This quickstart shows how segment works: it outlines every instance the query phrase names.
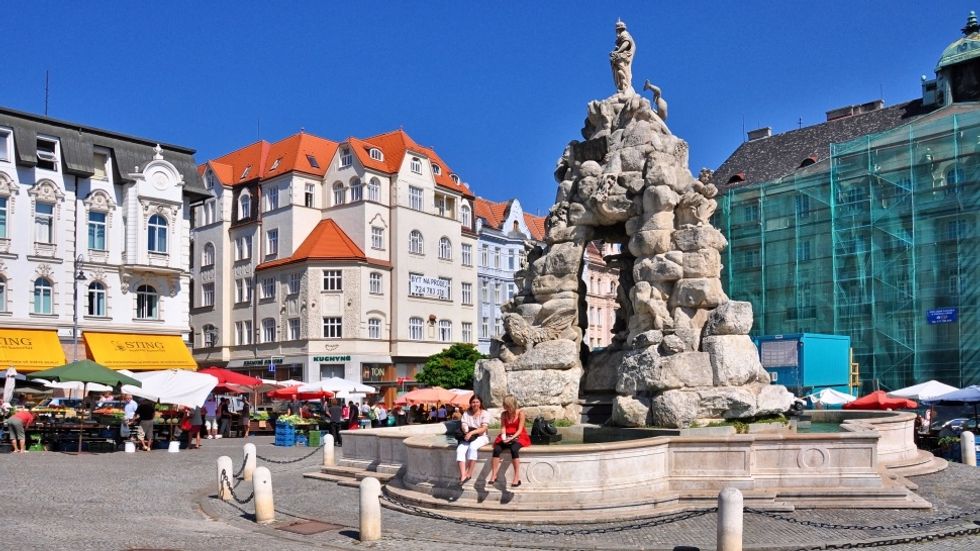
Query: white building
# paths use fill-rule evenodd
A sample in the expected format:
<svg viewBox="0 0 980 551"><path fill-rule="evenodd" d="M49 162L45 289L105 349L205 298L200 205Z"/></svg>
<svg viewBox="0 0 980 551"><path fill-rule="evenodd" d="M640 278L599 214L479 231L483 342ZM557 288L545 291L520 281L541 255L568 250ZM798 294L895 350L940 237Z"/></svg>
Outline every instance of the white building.
<svg viewBox="0 0 980 551"><path fill-rule="evenodd" d="M40 369L87 356L109 366L142 369L169 367L194 368L194 363L183 341L189 336L189 203L205 193L196 174L192 150L0 107L0 354L19 370ZM72 333L75 327L79 329L76 346Z"/></svg>
<svg viewBox="0 0 980 551"><path fill-rule="evenodd" d="M416 144L404 131L395 131L362 140L354 138L338 143L301 132L275 143L261 141L202 165L199 172L214 196L196 206L193 236L196 255L194 278L198 283L191 312L196 333L195 355L201 365L217 364L268 376L269 363L275 365L276 377L312 381L336 375L393 389L398 382L412 378L424 359L456 342L475 342L475 264L472 194L433 150Z"/></svg>

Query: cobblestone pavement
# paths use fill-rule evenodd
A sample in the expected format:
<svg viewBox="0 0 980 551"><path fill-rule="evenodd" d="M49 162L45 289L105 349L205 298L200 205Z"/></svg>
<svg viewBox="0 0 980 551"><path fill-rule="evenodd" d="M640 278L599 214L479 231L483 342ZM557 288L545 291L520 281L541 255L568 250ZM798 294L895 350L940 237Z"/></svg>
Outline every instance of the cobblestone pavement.
<svg viewBox="0 0 980 551"><path fill-rule="evenodd" d="M250 520L253 504L241 506L215 499L215 459L221 455L231 455L236 470L242 465L241 439L206 440L204 449L171 454L162 450L149 453L75 456L51 452L0 455L0 478L3 482L2 540L5 548L96 550L160 549L179 550L266 549L274 545L277 551L317 548L425 549L429 551L510 548L543 549L714 549L716 515L710 514L662 526L607 533L594 533L569 536L507 532L383 510L384 540L371 544L357 543L357 489L302 478L301 474L315 469L320 461L320 453L298 463L284 464L258 461L272 470L278 522L260 527ZM916 478L920 494L938 507L934 511L810 510L787 515L795 519L842 524L879 526L926 520L980 507L980 471L955 464L943 472ZM807 549L826 544L867 541L972 527L980 515L921 528L886 530L840 530L806 526L746 513L745 538L746 549ZM887 546L890 551L980 551L980 537L962 537L937 541ZM260 456L276 459L298 458L312 451L307 448L275 448L268 437L255 438ZM336 525L329 530L306 536L280 530L290 524L309 518ZM235 493L250 494L250 483L240 482ZM536 529L584 527L532 527Z"/></svg>

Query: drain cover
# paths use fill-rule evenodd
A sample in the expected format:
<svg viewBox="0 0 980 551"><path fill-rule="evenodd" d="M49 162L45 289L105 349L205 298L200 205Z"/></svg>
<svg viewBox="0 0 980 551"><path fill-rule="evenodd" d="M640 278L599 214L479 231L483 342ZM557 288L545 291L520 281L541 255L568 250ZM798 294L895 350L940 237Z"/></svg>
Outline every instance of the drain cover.
<svg viewBox="0 0 980 551"><path fill-rule="evenodd" d="M326 523L318 521L298 521L287 525L278 527L279 530L290 532L303 535L310 535L332 530L343 528L342 525Z"/></svg>

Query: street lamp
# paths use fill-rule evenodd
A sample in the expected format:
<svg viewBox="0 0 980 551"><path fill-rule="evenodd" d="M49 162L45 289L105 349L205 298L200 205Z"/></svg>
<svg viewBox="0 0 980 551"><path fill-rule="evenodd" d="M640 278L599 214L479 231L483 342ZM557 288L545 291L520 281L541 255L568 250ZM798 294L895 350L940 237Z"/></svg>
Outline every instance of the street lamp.
<svg viewBox="0 0 980 551"><path fill-rule="evenodd" d="M87 280L87 278L79 266L79 263L83 260L83 255L78 255L75 259L73 265L73 331L72 340L73 344L72 355L72 360L76 362L77 358L78 324L78 282Z"/></svg>

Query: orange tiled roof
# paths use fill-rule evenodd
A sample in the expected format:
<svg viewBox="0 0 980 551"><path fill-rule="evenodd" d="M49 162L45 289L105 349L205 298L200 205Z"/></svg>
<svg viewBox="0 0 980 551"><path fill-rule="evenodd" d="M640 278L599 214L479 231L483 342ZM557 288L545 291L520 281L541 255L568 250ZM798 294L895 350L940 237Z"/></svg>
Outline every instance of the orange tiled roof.
<svg viewBox="0 0 980 551"><path fill-rule="evenodd" d="M532 215L525 212L524 215L525 223L531 233L532 238L538 241L543 241L545 237L545 217Z"/></svg>
<svg viewBox="0 0 980 551"><path fill-rule="evenodd" d="M474 202L474 211L476 216L483 219L485 224L494 229L500 230L509 208L510 202L496 202L490 201L481 197L477 197Z"/></svg>
<svg viewBox="0 0 980 551"><path fill-rule="evenodd" d="M471 190L463 182L457 183L452 180L452 171L433 149L418 145L407 133L400 129L361 140L354 139L351 143L352 151L364 165L389 173L395 173L399 171L402 165L405 155L410 151L425 157L432 163L440 166L440 174L433 176L437 186L455 191L466 197L473 197ZM368 152L371 147L376 147L382 151L384 158L383 162L376 161L370 158Z"/></svg>
<svg viewBox="0 0 980 551"><path fill-rule="evenodd" d="M338 147L338 143L304 132L300 132L273 144L263 140L254 143L228 154L205 163L202 167L210 166L219 181L224 185L233 186L253 181L277 176L294 170L319 176L325 173ZM313 166L309 156L313 157L319 166ZM245 178L241 175L250 167Z"/></svg>
<svg viewBox="0 0 980 551"><path fill-rule="evenodd" d="M365 254L349 236L330 218L321 220L297 249L292 256L267 262L259 265L256 269L262 269L309 260L367 260Z"/></svg>

